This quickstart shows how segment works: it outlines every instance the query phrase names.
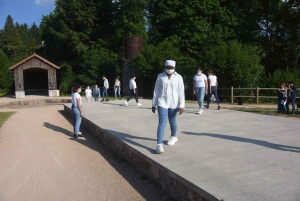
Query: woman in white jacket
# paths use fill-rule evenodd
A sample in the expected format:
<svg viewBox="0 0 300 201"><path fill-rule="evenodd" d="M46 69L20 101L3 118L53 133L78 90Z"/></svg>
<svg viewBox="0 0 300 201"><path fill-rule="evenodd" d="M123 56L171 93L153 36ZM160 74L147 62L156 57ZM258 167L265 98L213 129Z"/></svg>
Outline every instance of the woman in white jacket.
<svg viewBox="0 0 300 201"><path fill-rule="evenodd" d="M177 121L176 123L177 116L177 112L179 112L179 115L183 113L185 104L184 87L182 76L175 72L175 68L176 62L173 60L165 60L165 72L159 74L156 81L155 86L152 105L152 111L154 114L157 106L158 113L159 117L159 123L157 131L157 142L156 153L163 153L164 151L162 141L163 143L164 132L168 119L170 124L171 130L171 136L167 143L169 145L174 145L178 140L176 133L177 131Z"/></svg>

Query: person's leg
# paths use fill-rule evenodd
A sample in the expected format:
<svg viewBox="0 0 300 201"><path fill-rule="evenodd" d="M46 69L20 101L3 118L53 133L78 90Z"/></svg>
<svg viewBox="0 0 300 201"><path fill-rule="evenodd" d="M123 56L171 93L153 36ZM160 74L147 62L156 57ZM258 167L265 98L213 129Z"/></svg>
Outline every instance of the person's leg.
<svg viewBox="0 0 300 201"><path fill-rule="evenodd" d="M283 99L278 98L278 107L277 108L279 113L282 112L282 105L281 107L282 103L281 104L282 100Z"/></svg>
<svg viewBox="0 0 300 201"><path fill-rule="evenodd" d="M291 99L290 96L287 100L286 105L286 109L288 115L290 113L289 108L289 104L291 103Z"/></svg>
<svg viewBox="0 0 300 201"><path fill-rule="evenodd" d="M107 101L108 99L108 93L107 89L105 89L106 97Z"/></svg>
<svg viewBox="0 0 300 201"><path fill-rule="evenodd" d="M195 92L196 90L196 95L199 107L200 108L201 108L200 105L201 107L200 98L200 88L198 87L197 86Z"/></svg>
<svg viewBox="0 0 300 201"><path fill-rule="evenodd" d="M117 99L117 95L118 87L115 87L114 94L115 92L115 99Z"/></svg>
<svg viewBox="0 0 300 201"><path fill-rule="evenodd" d="M159 106L157 107L159 119L159 123L157 131L157 144L161 144L163 141L164 133L167 122L168 114L168 109L163 108Z"/></svg>
<svg viewBox="0 0 300 201"><path fill-rule="evenodd" d="M292 114L296 113L295 112L295 105L296 99L295 98L291 98L292 108Z"/></svg>
<svg viewBox="0 0 300 201"><path fill-rule="evenodd" d="M136 87L135 93L136 91L135 95L135 99L137 104L139 102L138 99L138 89Z"/></svg>
<svg viewBox="0 0 300 201"><path fill-rule="evenodd" d="M87 97L87 102L90 102L91 101L91 97Z"/></svg>
<svg viewBox="0 0 300 201"><path fill-rule="evenodd" d="M209 95L207 105L206 107L209 107L209 105L211 102L211 101L213 90L211 91L209 91Z"/></svg>
<svg viewBox="0 0 300 201"><path fill-rule="evenodd" d="M217 91L217 87L215 86L213 86L212 89L212 94L214 94L216 100L218 105L218 109L220 105L220 104Z"/></svg>
<svg viewBox="0 0 300 201"><path fill-rule="evenodd" d="M126 101L129 102L129 101L132 97L134 94L134 93L133 89L130 89L130 95L127 99Z"/></svg>
<svg viewBox="0 0 300 201"><path fill-rule="evenodd" d="M75 118L74 121L74 134L79 134L80 129L81 119L80 111L77 106L73 106L72 109L73 109L74 117Z"/></svg>
<svg viewBox="0 0 300 201"><path fill-rule="evenodd" d="M177 121L176 121L177 119L178 109L168 109L168 116L171 132L171 136L176 137L177 129Z"/></svg>
<svg viewBox="0 0 300 201"><path fill-rule="evenodd" d="M104 99L105 89L103 89L102 94L102 99Z"/></svg>
<svg viewBox="0 0 300 201"><path fill-rule="evenodd" d="M121 98L120 91L120 86L118 86L118 92L119 98Z"/></svg>
<svg viewBox="0 0 300 201"><path fill-rule="evenodd" d="M203 109L203 105L205 93L205 87L200 87L199 90L199 103L200 109Z"/></svg>

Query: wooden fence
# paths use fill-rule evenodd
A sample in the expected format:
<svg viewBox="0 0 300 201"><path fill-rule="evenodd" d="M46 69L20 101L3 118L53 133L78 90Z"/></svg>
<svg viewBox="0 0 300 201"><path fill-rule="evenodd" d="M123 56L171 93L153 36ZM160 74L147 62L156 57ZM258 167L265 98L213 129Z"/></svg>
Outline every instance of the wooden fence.
<svg viewBox="0 0 300 201"><path fill-rule="evenodd" d="M223 91L230 90L230 96L226 95L225 96L220 93L219 97L230 97L231 102L232 104L234 102L234 98L255 98L257 104L259 103L259 99L261 98L270 99L276 99L279 97L277 96L262 95L261 97L260 92L263 91L273 91L276 95L278 92L278 88L258 88L260 87L252 88L236 88L232 87L230 88L218 88L218 94L219 92L219 91ZM240 94L241 94L243 90L245 93L245 90L250 90L250 92L252 95L235 95L238 90L238 92Z"/></svg>

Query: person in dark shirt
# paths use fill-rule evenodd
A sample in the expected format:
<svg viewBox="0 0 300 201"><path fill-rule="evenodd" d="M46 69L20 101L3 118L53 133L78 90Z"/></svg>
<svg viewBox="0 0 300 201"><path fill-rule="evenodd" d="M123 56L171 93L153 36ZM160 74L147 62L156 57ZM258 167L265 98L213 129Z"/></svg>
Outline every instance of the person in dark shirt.
<svg viewBox="0 0 300 201"><path fill-rule="evenodd" d="M295 86L293 81L291 81L289 82L288 91L288 97L286 105L287 109L287 114L291 114L293 115L295 112L295 107L297 92L297 87ZM291 103L292 105L292 112L290 113L289 108L289 104Z"/></svg>

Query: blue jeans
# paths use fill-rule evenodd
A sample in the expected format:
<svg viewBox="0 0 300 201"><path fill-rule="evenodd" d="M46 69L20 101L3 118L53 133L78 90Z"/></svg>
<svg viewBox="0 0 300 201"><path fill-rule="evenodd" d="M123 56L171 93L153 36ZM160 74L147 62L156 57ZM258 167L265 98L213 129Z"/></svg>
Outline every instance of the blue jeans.
<svg viewBox="0 0 300 201"><path fill-rule="evenodd" d="M201 109L203 109L203 107L205 92L206 88L204 87L196 87L196 94L200 110Z"/></svg>
<svg viewBox="0 0 300 201"><path fill-rule="evenodd" d="M96 102L97 100L98 102L99 94L94 94L94 98Z"/></svg>
<svg viewBox="0 0 300 201"><path fill-rule="evenodd" d="M289 104L292 103L292 110L291 114L294 114L295 112L295 106L296 98L294 98L288 97L287 104L286 102L287 113L290 114L289 108Z"/></svg>
<svg viewBox="0 0 300 201"><path fill-rule="evenodd" d="M215 86L211 86L211 92L209 93L208 106L210 104L212 95L213 93L215 97L218 104L219 105L220 104L217 92L217 87Z"/></svg>
<svg viewBox="0 0 300 201"><path fill-rule="evenodd" d="M177 123L176 121L177 117L178 109L168 109L158 106L159 123L157 131L157 143L159 144L163 142L164 133L167 122L169 120L171 131L171 136L176 137L177 127Z"/></svg>
<svg viewBox="0 0 300 201"><path fill-rule="evenodd" d="M117 98L117 93L121 99L120 90L120 86L116 86L115 89L115 98Z"/></svg>
<svg viewBox="0 0 300 201"><path fill-rule="evenodd" d="M79 108L76 106L72 105L72 109L74 116L74 125L73 123L74 129L74 133L77 134L81 131L80 130L81 120L82 120Z"/></svg>
<svg viewBox="0 0 300 201"><path fill-rule="evenodd" d="M127 99L127 103L132 97L133 96L135 96L136 103L138 103L138 91L136 87L135 92L136 92L134 95L134 90L132 89L130 89L130 95Z"/></svg>
<svg viewBox="0 0 300 201"><path fill-rule="evenodd" d="M103 89L102 96L103 100L105 96L106 94L106 99L108 99L108 95L106 87L104 87Z"/></svg>
<svg viewBox="0 0 300 201"><path fill-rule="evenodd" d="M87 102L90 102L91 101L91 97L87 97L86 96Z"/></svg>

